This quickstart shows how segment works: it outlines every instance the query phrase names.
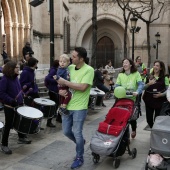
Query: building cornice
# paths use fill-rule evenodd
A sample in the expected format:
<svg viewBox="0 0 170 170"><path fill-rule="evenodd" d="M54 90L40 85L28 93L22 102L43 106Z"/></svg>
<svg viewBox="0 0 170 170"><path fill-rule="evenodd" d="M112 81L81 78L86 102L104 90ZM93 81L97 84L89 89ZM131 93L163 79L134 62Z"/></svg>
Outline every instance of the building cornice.
<svg viewBox="0 0 170 170"><path fill-rule="evenodd" d="M37 36L41 38L50 38L50 33L43 33L36 30L33 30L33 36ZM58 38L63 39L63 34L54 34L54 38Z"/></svg>
<svg viewBox="0 0 170 170"><path fill-rule="evenodd" d="M163 24L157 23L159 24L155 23L154 24L150 24L150 27L170 27L170 24Z"/></svg>

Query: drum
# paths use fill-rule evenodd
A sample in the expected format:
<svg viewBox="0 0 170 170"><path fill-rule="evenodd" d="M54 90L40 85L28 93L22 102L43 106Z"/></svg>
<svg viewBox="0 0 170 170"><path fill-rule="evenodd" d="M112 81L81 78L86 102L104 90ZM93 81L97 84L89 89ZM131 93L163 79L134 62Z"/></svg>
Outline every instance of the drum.
<svg viewBox="0 0 170 170"><path fill-rule="evenodd" d="M89 108L94 109L94 108L96 104L97 92L94 91L94 89L93 87L90 91L90 94L88 106Z"/></svg>
<svg viewBox="0 0 170 170"><path fill-rule="evenodd" d="M4 126L4 125L1 121L0 124L0 131L2 131L2 130Z"/></svg>
<svg viewBox="0 0 170 170"><path fill-rule="evenodd" d="M40 98L35 98L34 101L34 107L38 109L42 112L43 112L44 118L52 118L56 112L56 105L54 101L48 99Z"/></svg>
<svg viewBox="0 0 170 170"><path fill-rule="evenodd" d="M4 126L4 125L1 121L0 124L0 139L1 141L1 137L2 133L1 133Z"/></svg>
<svg viewBox="0 0 170 170"><path fill-rule="evenodd" d="M16 111L16 113L14 119L13 127L16 131L21 133L24 134L35 134L39 132L40 130L41 122L43 115L43 113L37 109L36 109L32 107L26 106L21 106L23 107L19 107Z"/></svg>
<svg viewBox="0 0 170 170"><path fill-rule="evenodd" d="M104 93L103 91L98 89L99 88L94 88L94 90L97 94L96 104L97 106L101 106L103 102L103 99L105 95L105 91Z"/></svg>

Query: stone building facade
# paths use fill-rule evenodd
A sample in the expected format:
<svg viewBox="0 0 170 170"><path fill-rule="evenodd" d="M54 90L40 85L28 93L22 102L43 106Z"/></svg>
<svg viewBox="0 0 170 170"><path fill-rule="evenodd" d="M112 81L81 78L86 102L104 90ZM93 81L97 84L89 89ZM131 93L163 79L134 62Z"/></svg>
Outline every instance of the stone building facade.
<svg viewBox="0 0 170 170"><path fill-rule="evenodd" d="M29 0L1 0L1 25L0 30L1 34L0 41L1 44L5 43L7 47L7 52L10 57L18 60L22 58L22 49L26 41L32 42L30 43L35 53L34 55L39 61L39 67L44 68L49 67L50 59L50 15L48 11L48 6L49 0L45 1L40 5L36 7L31 7L29 4ZM71 52L75 46L82 46L86 48L88 52L88 56L91 60L92 50L92 1L88 0L54 0L54 39L55 59L59 58L59 55L65 52L71 56ZM122 12L120 8L109 0L105 0L105 3L98 3L97 20L98 29L97 40L97 63L102 62L103 66L109 58L113 61L114 67L121 67L121 61L124 57L123 47L124 35L124 22ZM155 35L158 31L161 36L161 44L159 44L159 59L164 61L166 64L170 64L170 20L170 3L168 2L163 10L159 19L154 22L150 25L150 36L151 46L156 43ZM146 24L139 19L136 25L142 27L139 33L135 35L135 57L139 54L146 65L148 56L147 52L146 43L147 38L146 31ZM130 32L130 23L129 21L127 43L128 53L129 58L132 54L132 35ZM151 63L153 63L156 58L156 49L151 48L151 57L152 55ZM2 46L0 46L0 50L2 51ZM156 11L154 15L158 14Z"/></svg>

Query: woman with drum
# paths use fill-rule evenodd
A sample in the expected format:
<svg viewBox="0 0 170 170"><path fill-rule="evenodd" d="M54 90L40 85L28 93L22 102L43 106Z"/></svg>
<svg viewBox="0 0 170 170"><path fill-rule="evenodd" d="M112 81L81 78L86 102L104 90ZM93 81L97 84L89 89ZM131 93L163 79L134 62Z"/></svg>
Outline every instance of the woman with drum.
<svg viewBox="0 0 170 170"><path fill-rule="evenodd" d="M36 83L35 74L35 69L37 69L38 60L35 58L31 57L28 61L27 66L24 67L22 72L20 76L20 82L22 87L25 86L26 86L26 90L25 88L24 91L27 95L26 96L28 97L25 97L24 102L26 105L31 106L32 103L34 98L38 98L39 96L38 91L38 87Z"/></svg>
<svg viewBox="0 0 170 170"><path fill-rule="evenodd" d="M0 81L0 98L3 102L4 104L5 124L2 135L2 141L1 150L6 154L12 154L12 152L9 148L8 145L8 141L10 130L13 126L13 122L15 113L15 107L17 107L24 104L23 103L22 89L17 76L19 75L19 67L15 62L11 61L10 61L4 66L3 70L3 74L4 74L1 80ZM18 132L18 138L19 136L18 143L30 144L31 143L31 139L30 141L25 134L22 134Z"/></svg>
<svg viewBox="0 0 170 170"><path fill-rule="evenodd" d="M56 80L54 80L53 76L55 76L57 72L57 70L59 66L59 60L54 60L53 64L54 65L50 68L49 73L45 78L45 85L49 90L49 94L50 100L54 101L56 104L56 108L58 108L59 102L58 88L58 84ZM47 125L48 127L52 127L52 126L56 127L52 124L51 120L53 119L51 117L49 120L48 118ZM57 121L61 123L62 121L61 116L62 115L58 114L56 120Z"/></svg>
<svg viewBox="0 0 170 170"><path fill-rule="evenodd" d="M33 107L35 106L34 99L39 98L38 87L36 83L35 74L35 69L37 69L38 60L36 58L32 57L28 60L27 66L24 67L22 72L20 76L20 82L22 87L26 86L26 89L24 91L26 95L25 96L24 100L24 104L27 104L25 105ZM56 127L53 125L49 126L52 127ZM45 129L41 127L40 129L43 130Z"/></svg>

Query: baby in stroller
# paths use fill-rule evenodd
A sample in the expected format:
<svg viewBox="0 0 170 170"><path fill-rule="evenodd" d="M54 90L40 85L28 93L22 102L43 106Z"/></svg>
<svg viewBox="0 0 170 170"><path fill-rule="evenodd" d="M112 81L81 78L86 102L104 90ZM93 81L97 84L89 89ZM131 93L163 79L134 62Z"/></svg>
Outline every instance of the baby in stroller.
<svg viewBox="0 0 170 170"><path fill-rule="evenodd" d="M170 170L170 144L169 146L170 138L170 133L169 126L170 118L169 109L167 110L164 108L168 105L170 105L169 102L165 102L162 106L162 108L160 114L162 116L157 116L155 120L154 124L151 131L150 145L150 149L148 154L147 159L145 166L145 170L151 169L152 170ZM170 109L170 106L168 106L169 107Z"/></svg>

